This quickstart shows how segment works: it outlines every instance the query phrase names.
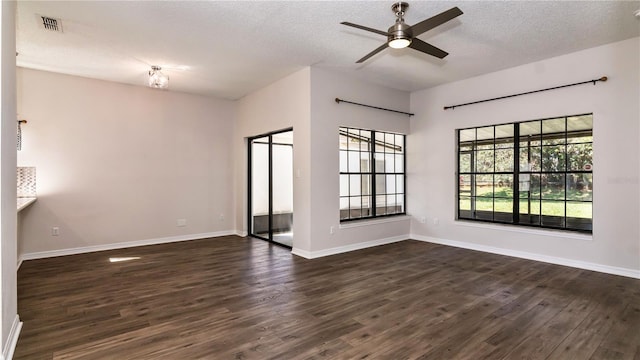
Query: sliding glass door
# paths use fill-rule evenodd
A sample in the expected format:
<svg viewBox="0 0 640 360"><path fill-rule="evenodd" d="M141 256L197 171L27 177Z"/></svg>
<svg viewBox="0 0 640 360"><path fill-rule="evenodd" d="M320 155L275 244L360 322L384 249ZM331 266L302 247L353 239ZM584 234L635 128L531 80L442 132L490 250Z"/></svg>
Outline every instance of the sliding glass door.
<svg viewBox="0 0 640 360"><path fill-rule="evenodd" d="M249 139L249 223L251 235L271 242L286 246L291 247L293 239L292 227L293 223L293 134L292 130L286 130Z"/></svg>

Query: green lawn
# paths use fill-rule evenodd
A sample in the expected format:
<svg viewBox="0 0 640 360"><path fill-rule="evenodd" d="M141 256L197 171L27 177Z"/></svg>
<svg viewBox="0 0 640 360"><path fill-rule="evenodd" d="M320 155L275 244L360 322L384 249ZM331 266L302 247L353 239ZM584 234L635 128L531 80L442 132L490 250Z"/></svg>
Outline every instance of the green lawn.
<svg viewBox="0 0 640 360"><path fill-rule="evenodd" d="M565 194L563 190L554 189L542 192L542 200L538 200L540 197L540 191L532 192L530 203L526 193L521 192L520 197L520 213L524 214L556 216L565 216ZM481 211L490 211L511 213L513 208L513 190L509 187L497 187L493 195L491 186L479 187L476 200L476 210ZM567 192L566 217L583 218L592 218L592 202L573 202L570 200L587 201L591 200L592 194L590 190L571 190ZM459 210L471 210L471 200L468 198L460 198ZM469 194L471 192L464 192L465 188L461 187L461 195ZM497 197L494 199L490 198L493 196Z"/></svg>

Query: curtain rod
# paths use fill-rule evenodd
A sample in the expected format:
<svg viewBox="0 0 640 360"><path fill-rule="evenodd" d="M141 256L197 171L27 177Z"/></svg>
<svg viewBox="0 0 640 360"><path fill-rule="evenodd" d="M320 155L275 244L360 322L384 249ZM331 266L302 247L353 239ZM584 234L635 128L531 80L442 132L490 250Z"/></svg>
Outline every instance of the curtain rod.
<svg viewBox="0 0 640 360"><path fill-rule="evenodd" d="M600 78L571 84L564 85L543 89L526 92L493 98L466 103L444 107L444 110L453 109L459 107L481 103L486 102L503 99L524 95L553 90L568 87L591 83L594 85L600 81L604 82L609 79L605 76Z"/></svg>
<svg viewBox="0 0 640 360"><path fill-rule="evenodd" d="M416 114L396 110L379 107L374 106L360 103L354 102L349 101L338 98L335 98L335 102L339 104L341 102L357 105L370 108L381 110L398 113L410 116L414 116Z"/></svg>

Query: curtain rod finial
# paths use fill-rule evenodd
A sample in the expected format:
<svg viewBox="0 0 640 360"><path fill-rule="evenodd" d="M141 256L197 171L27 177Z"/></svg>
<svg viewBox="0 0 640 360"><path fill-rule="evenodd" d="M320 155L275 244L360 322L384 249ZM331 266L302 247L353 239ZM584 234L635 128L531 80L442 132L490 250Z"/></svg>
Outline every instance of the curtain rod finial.
<svg viewBox="0 0 640 360"><path fill-rule="evenodd" d="M602 77L598 80L605 82L609 79L608 78L607 76L604 76Z"/></svg>

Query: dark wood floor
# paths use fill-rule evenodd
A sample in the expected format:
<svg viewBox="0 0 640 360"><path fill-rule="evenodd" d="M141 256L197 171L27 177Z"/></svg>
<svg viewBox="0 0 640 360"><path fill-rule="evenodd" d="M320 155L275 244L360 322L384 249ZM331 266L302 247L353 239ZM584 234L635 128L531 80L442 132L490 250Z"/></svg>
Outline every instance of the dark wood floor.
<svg viewBox="0 0 640 360"><path fill-rule="evenodd" d="M23 262L18 274L19 315L24 322L14 359L439 359L640 359L640 280L420 242L408 241L309 261L291 255L288 250L247 238L225 237ZM110 264L109 257L140 257L139 259Z"/></svg>

